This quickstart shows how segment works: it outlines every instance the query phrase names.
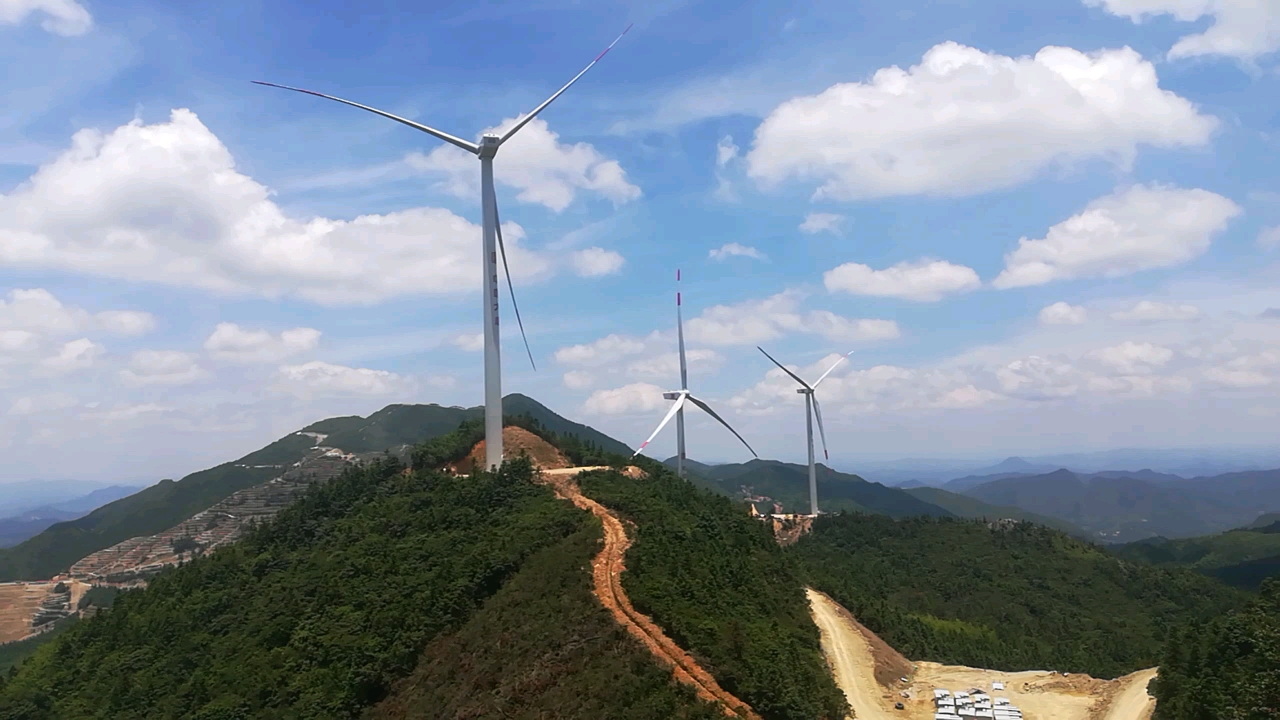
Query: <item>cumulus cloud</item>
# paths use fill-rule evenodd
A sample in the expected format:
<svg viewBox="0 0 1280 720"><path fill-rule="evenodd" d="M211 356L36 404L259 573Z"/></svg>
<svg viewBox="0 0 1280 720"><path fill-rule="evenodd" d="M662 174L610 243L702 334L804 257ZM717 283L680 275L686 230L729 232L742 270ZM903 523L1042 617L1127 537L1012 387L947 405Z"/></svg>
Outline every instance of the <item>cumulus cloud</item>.
<svg viewBox="0 0 1280 720"><path fill-rule="evenodd" d="M98 313L95 317L97 325L104 330L115 334L127 336L137 336L144 335L155 328L155 317L149 313L136 311L105 311Z"/></svg>
<svg viewBox="0 0 1280 720"><path fill-rule="evenodd" d="M647 383L634 383L613 389L594 391L583 404L583 412L592 415L618 415L632 413L649 412L665 407L669 403L662 396L663 391L660 387Z"/></svg>
<svg viewBox="0 0 1280 720"><path fill-rule="evenodd" d="M477 291L483 274L476 251L481 228L443 208L419 208L346 220L289 218L271 199L269 189L237 171L231 153L190 110L178 109L165 122L148 125L136 120L109 133L86 129L75 134L70 148L41 168L9 195L0 196L0 263L18 267L67 270L90 275L272 297L289 294L324 304L364 303L411 294L451 294ZM554 267L549 258L523 248L521 227L507 222L503 231L516 280L546 277Z"/></svg>
<svg viewBox="0 0 1280 720"><path fill-rule="evenodd" d="M679 377L679 352L670 352L630 362L627 366L626 371L628 375L645 378L674 380ZM711 349L686 349L686 365L689 372L694 374L717 370L724 364L724 357Z"/></svg>
<svg viewBox="0 0 1280 720"><path fill-rule="evenodd" d="M9 353L23 353L35 350L39 344L37 335L31 331L23 330L0 330L0 352Z"/></svg>
<svg viewBox="0 0 1280 720"><path fill-rule="evenodd" d="M629 182L625 172L617 161L606 158L589 143L566 144L559 141L559 135L551 131L544 120L536 117L503 146L494 164L495 182L519 190L516 198L521 202L542 205L559 213L571 204L579 190L597 193L619 204L640 198L642 190ZM420 170L443 173L447 176L441 185L442 189L470 201L479 198L479 175L475 156L451 145L442 144L426 155L414 154L408 158L409 166ZM481 132L477 138L486 133L503 134L521 118L508 118L496 127Z"/></svg>
<svg viewBox="0 0 1280 720"><path fill-rule="evenodd" d="M1241 208L1229 199L1205 190L1136 185L1093 201L1080 213L1050 228L1044 239L1020 238L1017 249L1005 256L1006 267L992 283L996 288L1010 288L1044 284L1056 280L1093 276L1116 277L1150 269L1173 266L1197 257L1208 249L1213 237L1225 229L1229 221L1241 213Z"/></svg>
<svg viewBox="0 0 1280 720"><path fill-rule="evenodd" d="M275 336L265 330L248 330L234 323L224 322L218 324L213 332L205 341L203 346L215 359L238 363L274 363L295 355L316 348L321 335L320 331L310 328L301 327L283 331Z"/></svg>
<svg viewBox="0 0 1280 720"><path fill-rule="evenodd" d="M564 373L562 380L564 386L572 390L582 390L587 388L594 384L595 380L594 376L590 372L579 370L575 370Z"/></svg>
<svg viewBox="0 0 1280 720"><path fill-rule="evenodd" d="M105 347L86 338L82 338L64 344L55 355L46 358L40 361L37 374L54 376L67 374L92 367L97 359L105 352Z"/></svg>
<svg viewBox="0 0 1280 720"><path fill-rule="evenodd" d="M575 273L581 277L592 278L615 274L620 271L626 261L620 253L596 247L592 247L572 252L571 259Z"/></svg>
<svg viewBox="0 0 1280 720"><path fill-rule="evenodd" d="M73 407L79 402L75 396L61 392L55 392L36 396L21 397L14 400L8 411L9 415L21 416L61 410Z"/></svg>
<svg viewBox="0 0 1280 720"><path fill-rule="evenodd" d="M8 300L0 299L0 329L16 329L31 330L52 335L62 335L91 330L97 330L119 335L142 335L154 328L155 321L152 315L146 312L113 310L92 314L84 309L65 305L46 289L12 289L8 294Z"/></svg>
<svg viewBox="0 0 1280 720"><path fill-rule="evenodd" d="M708 308L687 323L688 336L693 340L711 345L738 345L753 344L777 338L788 333L817 334L830 340L844 342L867 342L897 338L901 334L896 322L887 320L846 318L827 311L802 312L799 307L802 296L798 291L789 290L761 300L753 300L733 305L717 305Z"/></svg>
<svg viewBox="0 0 1280 720"><path fill-rule="evenodd" d="M1123 375L1132 375L1149 374L1170 361L1174 354L1171 349L1147 342L1139 343L1131 341L1126 341L1118 345L1104 348L1092 352L1092 356L1103 365Z"/></svg>
<svg viewBox="0 0 1280 720"><path fill-rule="evenodd" d="M1059 301L1043 308L1038 315L1039 322L1044 325L1079 325L1087 322L1087 309L1081 306L1074 306L1062 301Z"/></svg>
<svg viewBox="0 0 1280 720"><path fill-rule="evenodd" d="M322 396L344 396L377 397L407 392L414 385L409 378L387 371L342 366L319 361L313 361L304 364L281 366L278 372L278 388L303 398Z"/></svg>
<svg viewBox="0 0 1280 720"><path fill-rule="evenodd" d="M766 260L765 255L755 248L749 246L745 246L735 242L730 242L718 248L710 250L708 256L711 260L718 261L723 261L731 257L746 257L761 260Z"/></svg>
<svg viewBox="0 0 1280 720"><path fill-rule="evenodd" d="M774 109L757 129L752 149L746 157L749 175L768 188L789 179L820 184L815 197L841 200L919 194L963 196L1016 185L1051 167L1101 159L1126 168L1140 146L1172 147L1201 146L1207 143L1218 121L1200 113L1190 101L1160 88L1154 66L1130 48L1085 53L1066 47L1045 47L1032 57L1008 57L945 41L926 52L920 64L905 70L895 67L878 70L869 82L838 83L818 95L793 98Z"/></svg>
<svg viewBox="0 0 1280 720"><path fill-rule="evenodd" d="M1108 12L1140 23L1151 17L1166 14L1181 22L1193 22L1210 15L1214 22L1202 33L1188 35L1179 39L1168 53L1170 59L1184 58L1208 55L1224 55L1246 60L1252 60L1280 49L1280 4L1274 0L1084 0L1085 6L1102 7Z"/></svg>
<svg viewBox="0 0 1280 720"><path fill-rule="evenodd" d="M716 163L718 167L723 167L739 155L739 147L734 142L732 136L726 135L717 144L717 148Z"/></svg>
<svg viewBox="0 0 1280 720"><path fill-rule="evenodd" d="M867 296L891 297L922 302L934 302L949 294L968 291L980 286L981 282L976 272L968 267L954 264L944 261L927 259L916 262L902 262L882 270L874 270L866 265L855 263L846 263L824 273L824 284L828 290Z"/></svg>
<svg viewBox="0 0 1280 720"><path fill-rule="evenodd" d="M808 214L799 226L800 230L807 234L815 234L821 232L828 232L839 233L845 219L843 215L828 213L813 212Z"/></svg>
<svg viewBox="0 0 1280 720"><path fill-rule="evenodd" d="M554 356L556 361L563 364L589 366L611 364L625 357L643 353L646 349L646 340L616 334L612 334L589 343L569 346L558 349Z"/></svg>
<svg viewBox="0 0 1280 720"><path fill-rule="evenodd" d="M478 352L484 350L484 337L483 333L475 333L473 334L460 334L451 339L451 344L467 352Z"/></svg>
<svg viewBox="0 0 1280 720"><path fill-rule="evenodd" d="M76 36L85 34L93 25L92 17L86 8L73 0L0 0L0 24L16 25L25 21L27 17L38 12L43 16L41 27L47 31L61 36Z"/></svg>
<svg viewBox="0 0 1280 720"><path fill-rule="evenodd" d="M1200 314L1199 309L1193 305L1186 304L1176 305L1144 300L1125 310L1113 312L1111 318L1118 321L1143 323L1169 321L1184 321L1196 319Z"/></svg>
<svg viewBox="0 0 1280 720"><path fill-rule="evenodd" d="M176 386L189 384L208 377L208 373L200 367L194 355L179 351L147 350L136 351L131 357L128 368L120 371L121 380L126 384L135 387L155 385Z"/></svg>

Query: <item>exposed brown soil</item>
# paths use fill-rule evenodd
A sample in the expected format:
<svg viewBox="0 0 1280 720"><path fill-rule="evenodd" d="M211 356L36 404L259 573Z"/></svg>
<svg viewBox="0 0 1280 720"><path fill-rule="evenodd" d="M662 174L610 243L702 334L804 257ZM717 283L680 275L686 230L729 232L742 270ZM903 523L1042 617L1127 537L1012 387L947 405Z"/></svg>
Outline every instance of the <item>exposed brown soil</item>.
<svg viewBox="0 0 1280 720"><path fill-rule="evenodd" d="M676 680L692 687L701 699L719 704L728 716L760 720L748 705L719 686L717 681L686 652L677 645L647 616L638 612L632 605L621 584L621 574L625 569L624 558L631 541L621 520L604 506L582 494L574 478L581 472L605 468L585 467L555 470L541 473L542 480L552 486L558 497L571 501L575 506L591 512L601 521L604 531L604 546L593 560L593 593L621 626L642 642L661 664L670 667ZM639 478L644 476L638 468L628 467L626 473L630 477Z"/></svg>
<svg viewBox="0 0 1280 720"><path fill-rule="evenodd" d="M0 585L0 643L16 641L33 634L31 623L42 602L51 595L59 580L64 580L71 592L70 607L74 609L90 586L84 583L59 577L49 581L4 583Z"/></svg>
<svg viewBox="0 0 1280 720"><path fill-rule="evenodd" d="M571 467L572 463L556 448L532 433L520 427L510 426L503 428L503 455L507 458L513 458L526 453L537 469L562 469ZM468 456L450 468L454 472L460 474L470 474L477 465L482 465L485 458L485 441L481 440Z"/></svg>
<svg viewBox="0 0 1280 720"><path fill-rule="evenodd" d="M775 537L780 545L787 546L796 543L801 536L811 531L813 518L806 516L798 516L789 518L782 518L774 517L771 521Z"/></svg>

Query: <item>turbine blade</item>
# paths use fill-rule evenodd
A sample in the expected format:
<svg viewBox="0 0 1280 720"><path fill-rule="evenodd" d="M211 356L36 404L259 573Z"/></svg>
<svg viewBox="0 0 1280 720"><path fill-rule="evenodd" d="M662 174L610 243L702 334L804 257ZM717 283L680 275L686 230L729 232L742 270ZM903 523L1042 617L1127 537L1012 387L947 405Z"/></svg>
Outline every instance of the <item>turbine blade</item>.
<svg viewBox="0 0 1280 720"><path fill-rule="evenodd" d="M639 455L644 449L659 433L670 421L683 406L688 394L681 393L669 410L667 414L649 437L639 447L632 456L633 458Z"/></svg>
<svg viewBox="0 0 1280 720"><path fill-rule="evenodd" d="M826 370L818 380L814 383L813 387L816 388L838 365L849 357L855 351L850 351L839 358L831 367Z"/></svg>
<svg viewBox="0 0 1280 720"><path fill-rule="evenodd" d="M758 455L742 436L734 429L721 417L716 413L705 403L690 395L688 397L689 401L695 404L705 412L718 421L733 433L747 448L752 453L754 457L758 458Z"/></svg>
<svg viewBox="0 0 1280 720"><path fill-rule="evenodd" d="M566 84L522 119L502 136L499 141L499 145L504 143L554 101L604 57L621 38L631 29L630 23L625 30L603 51L581 71Z"/></svg>
<svg viewBox="0 0 1280 720"><path fill-rule="evenodd" d="M368 111L424 132L452 144L473 154L479 154L479 147L475 144L439 130L392 114L375 108L333 96L309 90L261 81L251 81L255 84L278 88L311 95L327 99Z"/></svg>
<svg viewBox="0 0 1280 720"><path fill-rule="evenodd" d="M825 432L823 426L822 417L819 403L815 394L812 398L815 414L824 452L824 456L829 462L829 455L825 438Z"/></svg>
<svg viewBox="0 0 1280 720"><path fill-rule="evenodd" d="M807 383L796 374L784 366L765 351L760 346L756 346L760 351L777 366L806 388L811 388Z"/></svg>
<svg viewBox="0 0 1280 720"><path fill-rule="evenodd" d="M682 322L681 294L679 289L680 271L677 269L677 310L678 332L678 345L681 380L681 388L687 391L687 369L685 347Z"/></svg>
<svg viewBox="0 0 1280 720"><path fill-rule="evenodd" d="M524 330L517 302L506 256L496 198L494 193L494 211L497 240L509 289L510 295L520 331L532 367L536 372L536 364L533 358L528 340Z"/></svg>

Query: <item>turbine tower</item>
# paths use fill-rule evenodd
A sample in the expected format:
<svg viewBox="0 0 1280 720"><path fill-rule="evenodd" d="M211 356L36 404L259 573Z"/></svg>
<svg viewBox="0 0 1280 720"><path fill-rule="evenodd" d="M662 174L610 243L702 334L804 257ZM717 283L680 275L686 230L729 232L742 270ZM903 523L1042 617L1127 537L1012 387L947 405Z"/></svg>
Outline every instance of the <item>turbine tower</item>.
<svg viewBox="0 0 1280 720"><path fill-rule="evenodd" d="M664 418L645 442L641 444L632 457L638 456L675 415L677 422L677 473L682 478L686 477L685 466L686 452L684 414L684 403L691 402L723 425L743 443L754 457L759 457L741 435L703 401L691 395L688 389L686 360L683 333L681 307L681 294L679 290L680 272L677 269L677 317L678 347L681 387L680 391L664 392L664 398L675 401Z"/></svg>
<svg viewBox="0 0 1280 720"><path fill-rule="evenodd" d="M373 113L413 128L449 143L477 156L480 162L482 219L482 244L484 339L485 424L486 470L501 465L503 456L503 418L500 367L500 341L498 323L499 296L497 266L497 257L500 252L517 320L532 365L533 360L516 303L501 233L493 174L493 160L500 147L540 113L594 66L631 29L630 24L608 47L567 83L501 135L485 134L477 144L430 127L369 106L314 91L254 80L256 84L289 90L324 98Z"/></svg>
<svg viewBox="0 0 1280 720"><path fill-rule="evenodd" d="M815 455L813 432L813 420L816 415L818 427L822 442L825 458L829 459L819 404L815 395L816 388L837 366L851 355L852 351L842 356L826 370L818 380L811 386L789 369L780 363L761 348L757 346L763 354L802 386L797 392L805 396L806 404L806 417L809 488L811 516L818 515Z"/></svg>

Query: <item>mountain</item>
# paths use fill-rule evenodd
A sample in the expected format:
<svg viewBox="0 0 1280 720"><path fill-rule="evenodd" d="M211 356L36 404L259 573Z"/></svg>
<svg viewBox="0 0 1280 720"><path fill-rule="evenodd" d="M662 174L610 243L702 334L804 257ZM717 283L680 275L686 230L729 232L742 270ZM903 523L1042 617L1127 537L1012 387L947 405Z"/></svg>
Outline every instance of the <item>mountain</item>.
<svg viewBox="0 0 1280 720"><path fill-rule="evenodd" d="M1173 623L1209 619L1244 604L1247 596L1190 570L1158 568L1117 558L1095 546L1045 527L1027 523L916 517L898 520L876 515L844 514L815 518L811 532L791 547L811 585L837 600L889 645L913 660L1005 670L1052 669L1109 678L1156 665L1164 648L1166 628Z"/></svg>
<svg viewBox="0 0 1280 720"><path fill-rule="evenodd" d="M104 489L102 483L98 483L76 480L33 480L25 481L0 483L0 517L10 517L20 515L28 511L47 506L54 506L90 496L96 491Z"/></svg>
<svg viewBox="0 0 1280 720"><path fill-rule="evenodd" d="M168 479L99 508L82 517L54 525L14 547L0 550L0 581L46 579L60 573L85 556L134 537L156 534L175 526L238 491L259 485L281 475L291 465L301 460L320 443L350 453L371 453L404 446L455 430L463 420L481 417L484 409L395 404L364 418L352 416L326 419L307 426L237 460L189 475L178 481ZM573 435L608 450L630 455L630 448L598 431L563 418L525 395L513 394L504 398L504 411L510 415L530 415L546 428L560 434Z"/></svg>
<svg viewBox="0 0 1280 720"><path fill-rule="evenodd" d="M942 484L941 488L954 493L962 493L975 487L999 480L1034 476L1035 473L1005 472L992 474L975 474L953 479Z"/></svg>
<svg viewBox="0 0 1280 720"><path fill-rule="evenodd" d="M1280 523L1280 513L1274 512L1270 512L1258 516L1248 527L1251 529L1276 528ZM1280 531L1279 529L1274 531Z"/></svg>
<svg viewBox="0 0 1280 720"><path fill-rule="evenodd" d="M1211 497L1212 493L1193 494L1186 485L1157 484L1128 477L1106 477L1082 475L1065 469L1046 474L997 480L968 489L964 494L994 505L1015 506L1031 512L1068 521L1092 533L1092 537L1103 542L1128 542L1154 536L1185 537L1208 534L1241 525L1256 514L1229 505Z"/></svg>
<svg viewBox="0 0 1280 720"><path fill-rule="evenodd" d="M55 523L76 518L80 514L61 511L49 507L45 507L29 511L17 516L0 519L0 548L10 547L38 534Z"/></svg>
<svg viewBox="0 0 1280 720"><path fill-rule="evenodd" d="M1216 578L1227 584L1251 590L1257 589L1265 578L1280 573L1280 527L1273 524L1255 528L1244 528L1207 536L1178 539L1159 537L1107 548L1117 556L1163 566L1188 568Z"/></svg>
<svg viewBox="0 0 1280 720"><path fill-rule="evenodd" d="M1030 512L1014 506L998 506L985 503L975 498L938 488L928 487L921 487L906 490L913 496L944 509L957 517L988 520L1015 519L1034 523L1055 529L1078 538L1089 539L1090 533L1070 523L1060 519Z"/></svg>
<svg viewBox="0 0 1280 720"><path fill-rule="evenodd" d="M696 484L736 499L764 498L781 504L785 513L805 513L809 512L808 466L778 461L754 459L746 463L708 465L688 461L690 479ZM951 513L916 497L903 490L869 482L856 475L839 472L819 463L816 470L819 506L825 513L845 509L903 517L918 515L947 516ZM674 468L674 460L667 460L667 465Z"/></svg>
<svg viewBox="0 0 1280 720"><path fill-rule="evenodd" d="M1259 511L1280 510L1280 469L1255 471L1233 472L1207 477L1196 477L1188 479L1178 479L1164 483L1165 487L1178 490L1200 500L1238 510L1246 519L1238 524L1242 525L1253 520Z"/></svg>

